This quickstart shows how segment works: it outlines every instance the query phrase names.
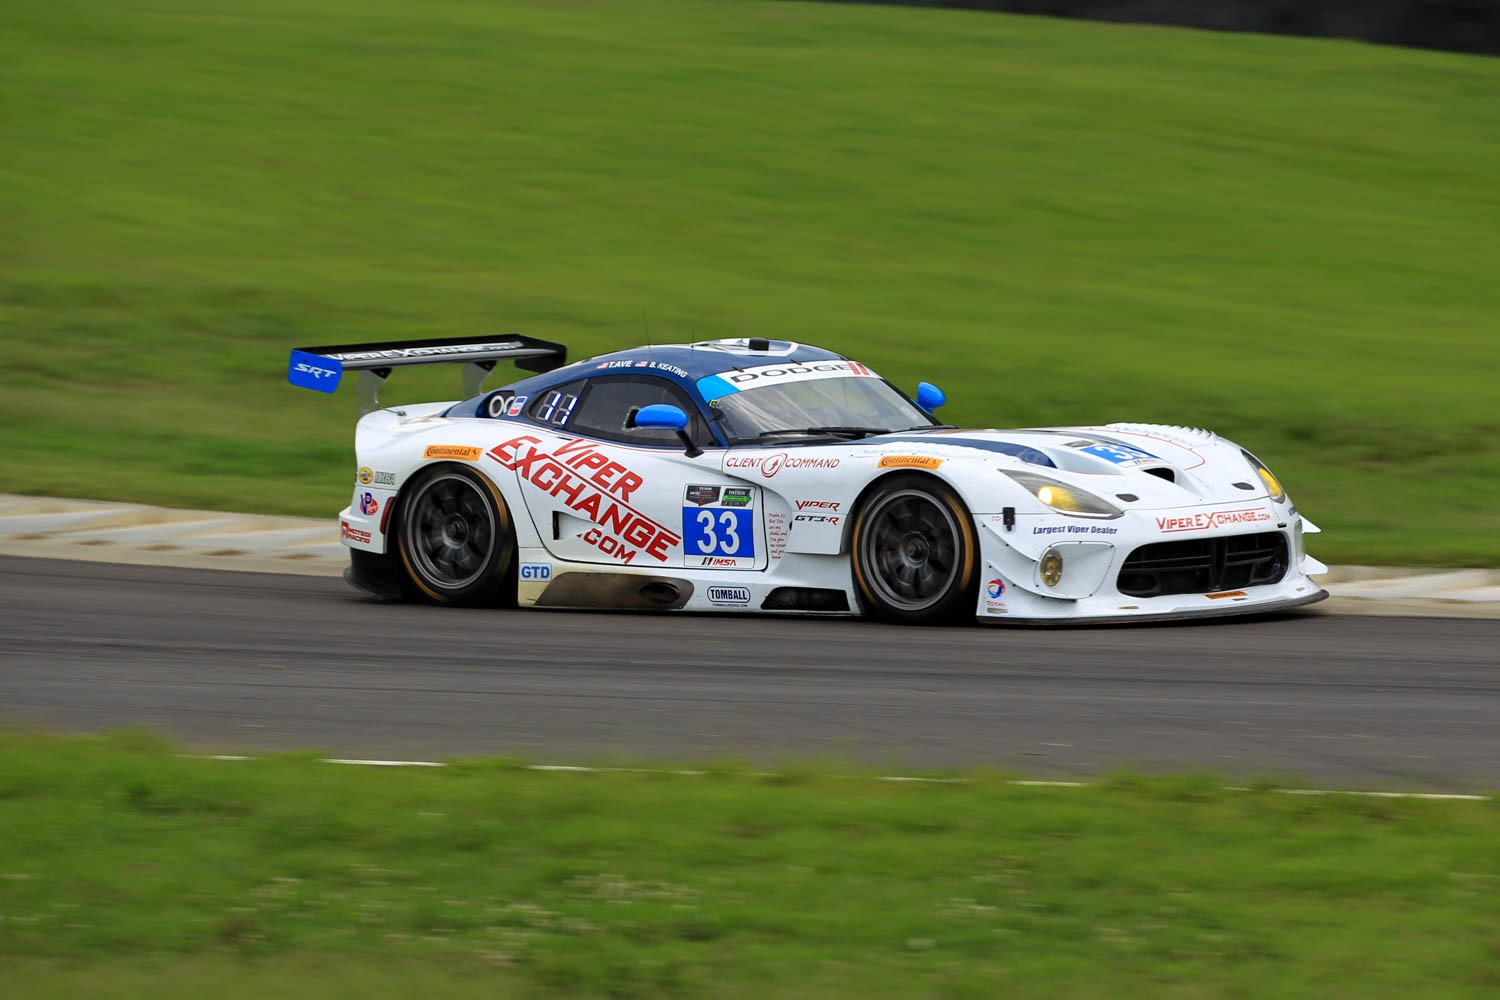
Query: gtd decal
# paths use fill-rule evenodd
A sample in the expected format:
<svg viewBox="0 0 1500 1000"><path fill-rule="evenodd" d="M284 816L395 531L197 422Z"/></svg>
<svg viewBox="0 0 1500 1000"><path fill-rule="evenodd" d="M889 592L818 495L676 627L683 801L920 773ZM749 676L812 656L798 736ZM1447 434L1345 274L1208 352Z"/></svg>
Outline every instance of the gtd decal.
<svg viewBox="0 0 1500 1000"><path fill-rule="evenodd" d="M1159 517L1155 519L1158 527L1163 533L1171 533L1202 530L1238 524L1261 522L1272 520L1271 515L1261 507L1228 511L1199 512L1189 515L1170 517Z"/></svg>
<svg viewBox="0 0 1500 1000"><path fill-rule="evenodd" d="M361 495L359 503L361 512L367 516L377 513L379 509L379 503L370 492L366 492Z"/></svg>
<svg viewBox="0 0 1500 1000"><path fill-rule="evenodd" d="M709 586L708 591L708 598L711 603L721 605L748 605L750 601L750 592L746 587Z"/></svg>
<svg viewBox="0 0 1500 1000"><path fill-rule="evenodd" d="M524 581L546 581L551 579L551 566L547 563L521 563L518 573L520 579Z"/></svg>

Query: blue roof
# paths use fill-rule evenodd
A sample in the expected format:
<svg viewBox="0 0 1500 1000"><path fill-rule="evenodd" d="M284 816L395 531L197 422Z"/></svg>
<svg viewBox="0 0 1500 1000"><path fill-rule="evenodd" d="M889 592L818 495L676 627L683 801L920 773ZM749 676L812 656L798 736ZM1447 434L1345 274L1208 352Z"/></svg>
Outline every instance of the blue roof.
<svg viewBox="0 0 1500 1000"><path fill-rule="evenodd" d="M636 347L588 358L542 374L527 377L500 387L517 395L532 395L575 380L602 374L650 374L664 377L680 385L695 399L703 398L697 388L698 380L720 373L784 361L788 363L841 360L843 356L825 349L789 341L767 340L765 349L750 349L751 339L723 339L689 344L672 344ZM491 388L478 396L455 405L447 411L447 415L478 415L478 402L498 390Z"/></svg>

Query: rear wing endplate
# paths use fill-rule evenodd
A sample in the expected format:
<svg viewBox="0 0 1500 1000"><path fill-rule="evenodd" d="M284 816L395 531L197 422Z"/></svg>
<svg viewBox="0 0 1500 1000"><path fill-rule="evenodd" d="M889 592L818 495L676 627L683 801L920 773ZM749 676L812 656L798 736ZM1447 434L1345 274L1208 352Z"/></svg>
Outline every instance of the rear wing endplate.
<svg viewBox="0 0 1500 1000"><path fill-rule="evenodd" d="M566 362L566 346L522 335L482 338L447 338L295 348L291 351L287 379L293 385L333 394L346 371L359 371L358 398L361 415L380 408L377 394L394 367L448 363L463 363L463 399L477 395L498 360L512 358L520 369L540 373L560 367Z"/></svg>

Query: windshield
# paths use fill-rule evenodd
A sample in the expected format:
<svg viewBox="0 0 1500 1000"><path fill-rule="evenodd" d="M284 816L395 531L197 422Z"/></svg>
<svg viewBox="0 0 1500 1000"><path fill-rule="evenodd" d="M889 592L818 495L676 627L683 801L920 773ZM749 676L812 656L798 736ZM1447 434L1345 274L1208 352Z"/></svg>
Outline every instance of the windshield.
<svg viewBox="0 0 1500 1000"><path fill-rule="evenodd" d="M719 425L731 442L759 441L785 430L791 437L814 428L833 437L832 428L865 429L872 433L900 431L941 425L881 378L864 376L824 378L784 382L729 393L709 401L711 412L718 415Z"/></svg>

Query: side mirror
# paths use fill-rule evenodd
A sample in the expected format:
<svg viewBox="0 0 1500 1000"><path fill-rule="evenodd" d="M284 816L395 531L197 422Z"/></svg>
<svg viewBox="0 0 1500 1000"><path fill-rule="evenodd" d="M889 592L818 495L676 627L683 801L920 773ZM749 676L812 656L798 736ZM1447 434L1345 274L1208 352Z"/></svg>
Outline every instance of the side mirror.
<svg viewBox="0 0 1500 1000"><path fill-rule="evenodd" d="M688 416L682 408L671 404L652 404L639 409L627 416L626 424L627 428L660 428L674 431L684 445L686 456L693 459L703 453L692 441L686 430L688 423Z"/></svg>
<svg viewBox="0 0 1500 1000"><path fill-rule="evenodd" d="M924 381L919 383L917 397L918 405L929 411L935 411L946 403L945 393L939 387Z"/></svg>

